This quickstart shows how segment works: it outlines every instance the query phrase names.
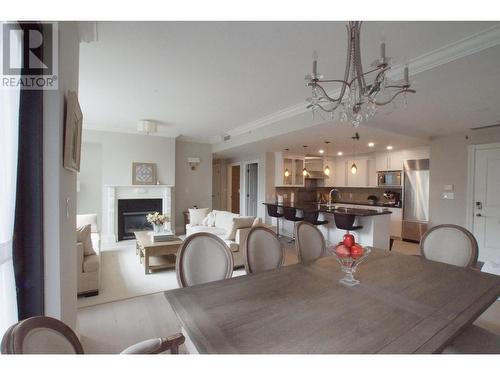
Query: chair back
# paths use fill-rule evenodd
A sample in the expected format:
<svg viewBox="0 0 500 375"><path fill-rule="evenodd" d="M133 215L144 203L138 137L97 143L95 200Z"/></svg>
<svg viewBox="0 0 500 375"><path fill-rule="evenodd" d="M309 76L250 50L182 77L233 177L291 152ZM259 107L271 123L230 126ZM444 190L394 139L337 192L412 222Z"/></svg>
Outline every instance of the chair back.
<svg viewBox="0 0 500 375"><path fill-rule="evenodd" d="M270 217L279 217L284 216L278 212L278 205L267 205L267 212Z"/></svg>
<svg viewBox="0 0 500 375"><path fill-rule="evenodd" d="M334 213L334 218L335 224L338 229L347 230L353 230L354 226L353 226L355 219L355 215L349 214L344 214Z"/></svg>
<svg viewBox="0 0 500 375"><path fill-rule="evenodd" d="M91 225L91 232L94 233L98 233L99 231L97 220L97 214L81 214L76 216L76 228L81 227L87 225Z"/></svg>
<svg viewBox="0 0 500 375"><path fill-rule="evenodd" d="M246 240L245 253L245 269L248 274L253 273L276 269L282 266L284 259L283 250L279 241L276 237L276 233L266 227L254 227L249 232Z"/></svg>
<svg viewBox="0 0 500 375"><path fill-rule="evenodd" d="M316 226L308 222L302 221L297 225L296 232L296 239L295 244L299 261L300 262L310 262L326 255L326 244L322 233Z"/></svg>
<svg viewBox="0 0 500 375"><path fill-rule="evenodd" d="M478 245L476 240L471 232L464 228L456 225L448 224L436 226L428 230L423 236L420 244L420 248L422 256L430 260L446 263L462 267L469 267L476 264L478 256Z"/></svg>
<svg viewBox="0 0 500 375"><path fill-rule="evenodd" d="M318 221L319 213L318 211L304 211L304 220L310 223L315 223Z"/></svg>
<svg viewBox="0 0 500 375"><path fill-rule="evenodd" d="M290 207L284 207L284 211L283 209L284 214L284 218L288 220L292 220L296 219L296 208Z"/></svg>
<svg viewBox="0 0 500 375"><path fill-rule="evenodd" d="M213 234L201 232L188 236L185 240L177 255L176 268L178 282L180 287L186 287L209 282L231 278L234 264L232 253L229 248L223 240Z"/></svg>
<svg viewBox="0 0 500 375"><path fill-rule="evenodd" d="M2 354L83 354L83 348L78 338L71 328L59 320L45 316L37 316L19 322L9 328L2 339L1 348Z"/></svg>

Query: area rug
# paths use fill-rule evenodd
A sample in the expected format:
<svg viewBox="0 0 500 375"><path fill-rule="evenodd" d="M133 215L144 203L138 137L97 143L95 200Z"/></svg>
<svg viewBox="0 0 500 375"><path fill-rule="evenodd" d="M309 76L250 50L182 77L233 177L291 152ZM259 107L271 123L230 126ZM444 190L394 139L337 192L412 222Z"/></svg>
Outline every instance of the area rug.
<svg viewBox="0 0 500 375"><path fill-rule="evenodd" d="M90 297L78 297L77 307L79 308L101 304L159 292L178 288L175 270L159 270L151 274L146 275L144 271L144 265L139 263L139 257L136 253L135 246L135 241L124 241L105 249L101 253L101 279L99 295ZM233 272L233 277L245 274L244 269L238 269Z"/></svg>

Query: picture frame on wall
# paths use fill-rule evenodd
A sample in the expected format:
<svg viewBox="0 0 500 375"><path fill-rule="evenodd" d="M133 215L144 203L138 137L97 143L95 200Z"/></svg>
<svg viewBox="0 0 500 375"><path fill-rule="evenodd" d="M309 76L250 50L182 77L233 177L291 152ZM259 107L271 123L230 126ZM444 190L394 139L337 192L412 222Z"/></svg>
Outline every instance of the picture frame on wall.
<svg viewBox="0 0 500 375"><path fill-rule="evenodd" d="M63 168L76 172L80 171L81 148L82 138L82 129L83 115L79 103L77 94L72 91L68 91L66 98L66 112L64 130Z"/></svg>
<svg viewBox="0 0 500 375"><path fill-rule="evenodd" d="M132 164L132 185L154 185L157 183L156 168L156 164L152 163L134 162Z"/></svg>

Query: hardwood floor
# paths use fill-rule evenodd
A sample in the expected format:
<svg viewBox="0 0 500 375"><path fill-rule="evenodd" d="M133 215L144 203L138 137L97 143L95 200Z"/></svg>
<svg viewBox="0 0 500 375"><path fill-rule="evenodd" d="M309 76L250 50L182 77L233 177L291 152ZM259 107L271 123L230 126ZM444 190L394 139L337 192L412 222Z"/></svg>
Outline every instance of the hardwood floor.
<svg viewBox="0 0 500 375"><path fill-rule="evenodd" d="M174 312L161 293L152 294L78 309L77 324L77 330L86 353L104 353L109 354L118 353L127 347L143 340L156 337L165 337L180 332L180 325ZM500 335L500 301L497 301L474 322L483 328ZM280 240L285 249L285 265L297 263L295 252L294 243L288 243L288 237ZM407 248L397 247L392 250L407 253L415 252L415 248ZM185 349L182 345L180 352L185 354Z"/></svg>

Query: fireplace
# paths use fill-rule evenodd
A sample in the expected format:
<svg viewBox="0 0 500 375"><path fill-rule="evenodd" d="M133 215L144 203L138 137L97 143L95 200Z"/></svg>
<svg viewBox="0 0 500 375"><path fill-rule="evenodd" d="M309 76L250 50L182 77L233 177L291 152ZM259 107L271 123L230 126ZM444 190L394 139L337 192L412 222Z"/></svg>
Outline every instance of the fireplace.
<svg viewBox="0 0 500 375"><path fill-rule="evenodd" d="M118 199L118 241L130 239L134 239L135 237L133 232L141 230L151 230L153 226L146 221L146 214L154 212L162 212L162 199Z"/></svg>

